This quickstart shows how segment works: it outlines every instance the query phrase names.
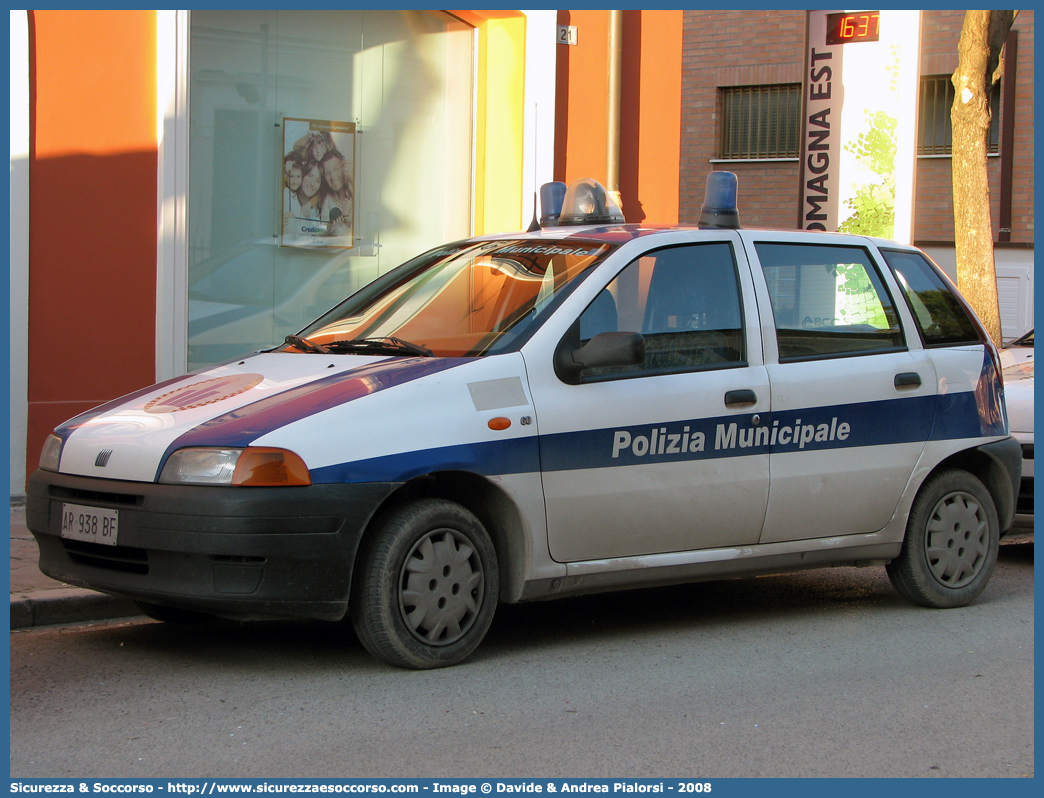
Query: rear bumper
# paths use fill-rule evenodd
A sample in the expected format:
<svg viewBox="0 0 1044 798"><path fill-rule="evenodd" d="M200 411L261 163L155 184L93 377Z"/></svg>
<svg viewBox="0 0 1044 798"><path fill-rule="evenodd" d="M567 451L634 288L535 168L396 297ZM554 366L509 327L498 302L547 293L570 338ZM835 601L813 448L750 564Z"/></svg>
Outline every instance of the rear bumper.
<svg viewBox="0 0 1044 798"><path fill-rule="evenodd" d="M396 482L275 488L241 488L165 485L78 477L37 470L28 480L25 521L39 544L41 571L61 581L127 598L236 618L253 619L305 617L337 620L347 612L353 564L361 536L377 507L398 486ZM119 516L118 546L110 546L63 539L60 534L63 503L117 509Z"/></svg>

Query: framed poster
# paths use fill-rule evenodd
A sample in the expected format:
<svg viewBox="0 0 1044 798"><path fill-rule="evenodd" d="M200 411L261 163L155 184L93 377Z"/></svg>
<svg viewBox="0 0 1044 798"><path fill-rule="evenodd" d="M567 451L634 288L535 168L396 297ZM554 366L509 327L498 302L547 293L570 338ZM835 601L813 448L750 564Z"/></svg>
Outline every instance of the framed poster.
<svg viewBox="0 0 1044 798"><path fill-rule="evenodd" d="M283 157L280 200L281 212L280 246L336 248L350 248L354 245L355 146L356 124L351 122L289 118L283 118Z"/></svg>

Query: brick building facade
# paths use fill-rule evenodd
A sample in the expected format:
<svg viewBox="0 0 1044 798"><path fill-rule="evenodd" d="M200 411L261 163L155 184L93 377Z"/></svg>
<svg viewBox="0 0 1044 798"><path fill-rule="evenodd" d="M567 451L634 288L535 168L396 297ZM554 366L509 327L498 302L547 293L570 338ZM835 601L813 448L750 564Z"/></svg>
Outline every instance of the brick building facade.
<svg viewBox="0 0 1044 798"><path fill-rule="evenodd" d="M723 89L803 83L806 12L769 10L720 11L686 10L683 19L679 222L695 224L700 212L706 174L713 169L727 169L739 175L741 216L744 226L795 227L801 198L801 159L795 154L791 157L722 158ZM1015 57L1007 59L1005 80L1001 84L997 152L989 155L989 173L994 235L1003 316L1007 304L1006 338L1032 324L1032 258L1034 235L1034 47L1034 11L1026 10L1018 15L1007 47ZM954 275L951 158L946 154L920 154L916 160L913 242L929 251L945 270ZM950 76L957 66L957 45L964 17L964 11L929 10L922 12L920 76Z"/></svg>
<svg viewBox="0 0 1044 798"><path fill-rule="evenodd" d="M1033 90L1034 86L1033 10L1020 12L1013 28L1018 51L1014 64L1009 58L1005 65L1008 79L1014 82L1012 173L1010 189L1002 184L1003 151L991 156L988 162L993 225L995 241L1002 246L1000 208L1002 193L1009 190L1012 204L1010 241L1017 245L1032 245L1034 230L1034 150L1033 146L1034 112ZM950 158L943 156L919 156L918 161L915 231L915 243L929 246L954 240ZM950 75L957 67L957 45L963 21L964 11L923 11L921 75Z"/></svg>
<svg viewBox="0 0 1044 798"><path fill-rule="evenodd" d="M795 228L799 208L801 167L799 157L719 162L721 117L720 87L801 83L807 12L763 10L729 11L688 10L684 12L683 33L681 183L680 188L681 224L696 224L702 206L706 173L713 169L729 169L739 177L742 224L748 226Z"/></svg>

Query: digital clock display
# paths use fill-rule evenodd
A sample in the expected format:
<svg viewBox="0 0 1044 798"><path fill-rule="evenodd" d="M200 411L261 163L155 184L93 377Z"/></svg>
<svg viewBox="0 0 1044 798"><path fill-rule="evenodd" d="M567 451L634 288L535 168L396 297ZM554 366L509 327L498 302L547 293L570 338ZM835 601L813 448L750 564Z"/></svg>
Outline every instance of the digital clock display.
<svg viewBox="0 0 1044 798"><path fill-rule="evenodd" d="M875 42L879 40L880 26L880 11L864 11L827 14L826 45L834 45L861 42Z"/></svg>

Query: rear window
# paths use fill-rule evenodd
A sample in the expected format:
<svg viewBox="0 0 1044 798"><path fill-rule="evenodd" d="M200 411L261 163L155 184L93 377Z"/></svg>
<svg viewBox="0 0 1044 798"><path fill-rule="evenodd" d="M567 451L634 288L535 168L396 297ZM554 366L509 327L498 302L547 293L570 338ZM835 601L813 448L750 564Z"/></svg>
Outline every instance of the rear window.
<svg viewBox="0 0 1044 798"><path fill-rule="evenodd" d="M926 347L978 344L982 342L976 326L962 303L948 283L925 256L917 252L890 250L882 250L885 259L903 290L906 301L916 321L923 342Z"/></svg>
<svg viewBox="0 0 1044 798"><path fill-rule="evenodd" d="M757 242L755 246L765 277L772 307L781 362L848 356L889 351L904 347L905 343L896 311L867 252L861 247Z"/></svg>

